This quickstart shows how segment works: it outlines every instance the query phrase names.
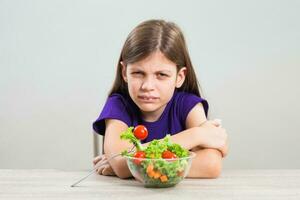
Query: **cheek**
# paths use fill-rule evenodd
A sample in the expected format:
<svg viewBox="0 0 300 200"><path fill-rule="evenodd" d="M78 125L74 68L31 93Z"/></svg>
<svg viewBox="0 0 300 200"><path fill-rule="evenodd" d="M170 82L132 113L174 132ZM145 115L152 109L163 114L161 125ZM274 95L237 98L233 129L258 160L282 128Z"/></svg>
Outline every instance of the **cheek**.
<svg viewBox="0 0 300 200"><path fill-rule="evenodd" d="M135 79L128 79L128 86L129 90L136 90L140 87L140 83L141 84L139 80Z"/></svg>
<svg viewBox="0 0 300 200"><path fill-rule="evenodd" d="M167 88L175 88L176 84L176 80L174 79L170 79L172 80L169 80L163 85Z"/></svg>

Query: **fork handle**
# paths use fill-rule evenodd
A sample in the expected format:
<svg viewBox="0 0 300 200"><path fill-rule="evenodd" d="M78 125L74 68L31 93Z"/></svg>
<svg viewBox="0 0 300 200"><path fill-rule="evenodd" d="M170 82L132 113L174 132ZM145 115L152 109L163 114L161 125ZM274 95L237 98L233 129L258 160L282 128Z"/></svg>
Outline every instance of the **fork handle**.
<svg viewBox="0 0 300 200"><path fill-rule="evenodd" d="M117 154L116 154L112 156L104 162L103 162L97 166L97 163L94 168L94 169L90 171L90 173L78 181L71 185L71 187L74 187L79 183L84 180L95 172L96 172L97 169L101 166L107 163L108 163L108 161L116 157L121 155L123 153L119 153ZM134 148L134 145L133 147L127 152L132 152Z"/></svg>

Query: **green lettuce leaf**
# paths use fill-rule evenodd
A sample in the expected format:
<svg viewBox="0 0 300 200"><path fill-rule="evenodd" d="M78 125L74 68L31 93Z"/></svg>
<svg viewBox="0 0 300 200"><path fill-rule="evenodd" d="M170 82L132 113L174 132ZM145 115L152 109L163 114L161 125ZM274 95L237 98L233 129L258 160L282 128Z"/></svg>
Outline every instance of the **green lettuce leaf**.
<svg viewBox="0 0 300 200"><path fill-rule="evenodd" d="M121 133L120 138L123 140L129 140L129 142L133 143L137 150L140 151L144 151L145 147L143 146L142 145L139 139L138 139L134 136L133 131L134 127L129 127L127 130ZM124 153L123 151L122 154Z"/></svg>

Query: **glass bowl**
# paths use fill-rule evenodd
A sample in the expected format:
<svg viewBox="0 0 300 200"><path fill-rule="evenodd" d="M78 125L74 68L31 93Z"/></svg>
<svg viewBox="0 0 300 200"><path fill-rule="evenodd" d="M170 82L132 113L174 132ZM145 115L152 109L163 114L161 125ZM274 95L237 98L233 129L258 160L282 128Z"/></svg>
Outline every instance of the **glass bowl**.
<svg viewBox="0 0 300 200"><path fill-rule="evenodd" d="M142 183L146 187L171 187L177 184L186 177L192 164L192 160L195 156L195 152L189 152L189 156L187 157L168 159L164 159L136 158L129 156L123 156L126 158L127 164L131 173L135 179Z"/></svg>

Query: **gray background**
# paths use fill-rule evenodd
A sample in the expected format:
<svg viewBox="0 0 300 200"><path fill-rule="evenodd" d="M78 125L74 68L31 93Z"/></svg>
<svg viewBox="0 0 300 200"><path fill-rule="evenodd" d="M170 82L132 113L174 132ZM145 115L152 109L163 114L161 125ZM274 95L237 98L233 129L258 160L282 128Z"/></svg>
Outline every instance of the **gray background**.
<svg viewBox="0 0 300 200"><path fill-rule="evenodd" d="M300 1L183 1L142 1L138 0L124 1L84 1L59 0L53 1L8 1L0 0L0 164L0 168L48 168L71 169L88 169L92 167L91 162L93 156L91 124L97 117L102 107L115 75L115 68L120 51L127 34L141 21L153 18L160 18L176 22L182 29L186 38L192 60L204 93L204 97L210 102L210 118L221 118L229 135L230 152L224 163L225 168L300 168L299 150L299 104L297 100L300 96L299 89L300 82L298 78L300 61L299 55L300 49Z"/></svg>

